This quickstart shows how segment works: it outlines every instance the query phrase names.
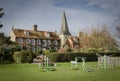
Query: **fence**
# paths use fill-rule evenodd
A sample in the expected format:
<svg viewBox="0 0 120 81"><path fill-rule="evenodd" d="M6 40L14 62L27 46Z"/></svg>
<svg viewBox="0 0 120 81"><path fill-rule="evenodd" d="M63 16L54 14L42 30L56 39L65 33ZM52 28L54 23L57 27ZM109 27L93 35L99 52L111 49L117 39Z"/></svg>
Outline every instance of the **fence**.
<svg viewBox="0 0 120 81"><path fill-rule="evenodd" d="M112 57L104 55L105 56L102 56L98 57L98 66L101 68L113 68L113 66L120 66L120 57Z"/></svg>

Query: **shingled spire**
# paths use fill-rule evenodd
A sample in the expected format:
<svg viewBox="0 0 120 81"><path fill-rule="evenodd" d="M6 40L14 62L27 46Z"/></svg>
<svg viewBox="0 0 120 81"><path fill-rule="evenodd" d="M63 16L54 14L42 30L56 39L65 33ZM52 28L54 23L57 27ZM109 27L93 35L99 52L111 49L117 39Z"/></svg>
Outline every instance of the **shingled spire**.
<svg viewBox="0 0 120 81"><path fill-rule="evenodd" d="M65 12L64 10L63 14L61 26L60 35L71 35L71 32L70 34L69 30L66 17Z"/></svg>

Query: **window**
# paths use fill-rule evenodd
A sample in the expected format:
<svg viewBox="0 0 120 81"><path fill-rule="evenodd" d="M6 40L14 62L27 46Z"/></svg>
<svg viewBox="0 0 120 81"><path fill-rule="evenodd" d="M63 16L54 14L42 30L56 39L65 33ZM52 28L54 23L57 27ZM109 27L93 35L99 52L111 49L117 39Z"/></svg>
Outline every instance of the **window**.
<svg viewBox="0 0 120 81"><path fill-rule="evenodd" d="M47 49L50 50L51 50L51 46L48 46Z"/></svg>
<svg viewBox="0 0 120 81"><path fill-rule="evenodd" d="M32 51L35 52L36 48L35 50L35 46L32 46Z"/></svg>
<svg viewBox="0 0 120 81"><path fill-rule="evenodd" d="M74 37L74 41L77 42L80 40L76 37Z"/></svg>
<svg viewBox="0 0 120 81"><path fill-rule="evenodd" d="M35 39L31 39L32 46L33 45L35 45Z"/></svg>
<svg viewBox="0 0 120 81"><path fill-rule="evenodd" d="M36 50L41 50L41 47L39 46L37 46Z"/></svg>
<svg viewBox="0 0 120 81"><path fill-rule="evenodd" d="M46 46L46 40L43 40L42 43L45 48Z"/></svg>
<svg viewBox="0 0 120 81"><path fill-rule="evenodd" d="M27 45L26 48L26 50L30 50L31 48L32 47Z"/></svg>
<svg viewBox="0 0 120 81"><path fill-rule="evenodd" d="M54 45L58 45L58 41L56 40L54 40Z"/></svg>
<svg viewBox="0 0 120 81"><path fill-rule="evenodd" d="M24 31L24 34L27 36L29 36L29 32L28 31Z"/></svg>
<svg viewBox="0 0 120 81"><path fill-rule="evenodd" d="M51 45L51 41L49 39L48 41L48 45Z"/></svg>
<svg viewBox="0 0 120 81"><path fill-rule="evenodd" d="M23 46L21 45L19 45L21 49L22 50L23 50Z"/></svg>
<svg viewBox="0 0 120 81"><path fill-rule="evenodd" d="M31 42L31 40L30 39L26 39L26 44L30 44Z"/></svg>
<svg viewBox="0 0 120 81"><path fill-rule="evenodd" d="M58 47L54 47L54 50L58 50Z"/></svg>
<svg viewBox="0 0 120 81"><path fill-rule="evenodd" d="M50 33L48 32L46 32L45 35L46 37L50 37Z"/></svg>
<svg viewBox="0 0 120 81"><path fill-rule="evenodd" d="M23 43L23 39L22 38L18 38L18 44L22 44Z"/></svg>
<svg viewBox="0 0 120 81"><path fill-rule="evenodd" d="M79 44L74 44L75 49L76 48L79 48Z"/></svg>
<svg viewBox="0 0 120 81"><path fill-rule="evenodd" d="M43 48L43 50L46 50L46 48Z"/></svg>
<svg viewBox="0 0 120 81"><path fill-rule="evenodd" d="M41 45L41 40L39 38L37 41L37 45Z"/></svg>

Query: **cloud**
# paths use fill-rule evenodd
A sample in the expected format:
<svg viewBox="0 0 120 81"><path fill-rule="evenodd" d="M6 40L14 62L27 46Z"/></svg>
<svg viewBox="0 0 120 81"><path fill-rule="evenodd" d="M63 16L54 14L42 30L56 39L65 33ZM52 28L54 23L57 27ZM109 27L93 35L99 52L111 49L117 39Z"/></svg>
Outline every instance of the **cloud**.
<svg viewBox="0 0 120 81"><path fill-rule="evenodd" d="M53 1L51 0L24 0L2 0L0 4L4 9L5 14L1 20L0 20L4 25L4 26L0 31L4 32L8 34L9 34L9 33L11 29L12 25L16 27L17 28L27 29L31 29L31 26L34 24L39 24L37 25L41 28L38 29L45 30L50 30L48 29L52 30L51 26L52 27L56 27L52 25L55 24L56 18L55 18L58 13L56 8L52 6ZM55 11L57 12L52 12Z"/></svg>
<svg viewBox="0 0 120 81"><path fill-rule="evenodd" d="M120 13L120 0L86 0L88 1L88 5L96 5L100 7L102 9L108 12L109 13L110 13L114 15L119 15Z"/></svg>

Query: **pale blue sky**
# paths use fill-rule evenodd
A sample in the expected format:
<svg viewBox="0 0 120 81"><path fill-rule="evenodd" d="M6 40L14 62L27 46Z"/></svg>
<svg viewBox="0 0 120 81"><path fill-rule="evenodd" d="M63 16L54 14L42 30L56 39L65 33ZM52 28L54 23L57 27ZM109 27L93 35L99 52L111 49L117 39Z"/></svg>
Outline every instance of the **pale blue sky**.
<svg viewBox="0 0 120 81"><path fill-rule="evenodd" d="M96 26L99 24L104 24L108 25L109 30L112 30L112 32L116 32L114 31L115 25L115 20L120 14L120 0L0 0L0 7L4 8L5 15L0 19L0 21L4 26L0 31L5 32L5 34L9 35L12 25L16 28L23 29L32 29L33 24L37 24L39 30L52 31L58 30L56 31L59 33L61 25L62 15L63 11L66 11L66 13L69 29L72 34L76 36L79 31L80 30L84 30L88 31L90 27L95 26Z"/></svg>

